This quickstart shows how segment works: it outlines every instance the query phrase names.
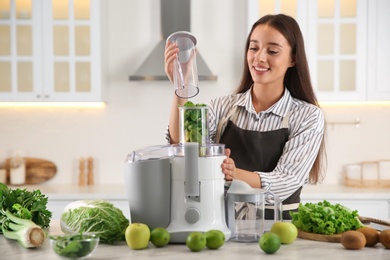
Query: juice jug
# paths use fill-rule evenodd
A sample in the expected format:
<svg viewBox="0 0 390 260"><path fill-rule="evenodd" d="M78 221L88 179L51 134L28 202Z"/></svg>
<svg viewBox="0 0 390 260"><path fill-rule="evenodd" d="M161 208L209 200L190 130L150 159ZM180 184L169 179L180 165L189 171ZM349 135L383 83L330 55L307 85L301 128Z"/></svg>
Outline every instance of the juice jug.
<svg viewBox="0 0 390 260"><path fill-rule="evenodd" d="M238 180L233 180L227 192L227 218L228 226L231 231L231 236L230 241L241 242L258 242L262 234L269 230L274 222L278 221L282 221L282 212L281 208L282 204L277 196L272 194L268 189L255 189L245 182ZM274 219L268 220L265 219L265 209L271 206L266 205L266 198L270 198L272 197L276 203L270 208L274 209Z"/></svg>

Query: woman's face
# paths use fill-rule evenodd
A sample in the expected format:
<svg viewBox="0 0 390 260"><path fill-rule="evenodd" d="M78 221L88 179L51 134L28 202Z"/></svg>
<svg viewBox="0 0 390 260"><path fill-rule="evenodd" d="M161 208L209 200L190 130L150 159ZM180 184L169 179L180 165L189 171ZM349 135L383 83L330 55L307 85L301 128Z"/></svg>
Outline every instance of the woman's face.
<svg viewBox="0 0 390 260"><path fill-rule="evenodd" d="M283 79L288 68L294 66L294 63L291 57L291 47L288 42L282 34L271 26L264 24L259 24L253 31L250 40L249 48L247 52L247 60L249 69L254 83L274 87L283 87Z"/></svg>

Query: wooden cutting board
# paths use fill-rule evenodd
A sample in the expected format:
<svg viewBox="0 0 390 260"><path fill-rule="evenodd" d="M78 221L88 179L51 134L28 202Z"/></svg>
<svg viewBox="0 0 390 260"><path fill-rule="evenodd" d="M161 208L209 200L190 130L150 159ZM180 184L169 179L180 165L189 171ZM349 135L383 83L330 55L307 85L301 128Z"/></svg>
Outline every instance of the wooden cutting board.
<svg viewBox="0 0 390 260"><path fill-rule="evenodd" d="M37 158L24 157L26 168L26 180L25 184L29 185L34 184L39 184L43 182L47 181L51 179L56 175L57 169L56 165L52 162L48 160ZM7 171L7 184L9 184L10 162L11 158L7 158L9 159L6 159L5 167Z"/></svg>
<svg viewBox="0 0 390 260"><path fill-rule="evenodd" d="M315 241L328 242L340 243L341 239L341 234L333 235L327 235L310 233L299 230L298 231L298 237L302 239L313 240Z"/></svg>

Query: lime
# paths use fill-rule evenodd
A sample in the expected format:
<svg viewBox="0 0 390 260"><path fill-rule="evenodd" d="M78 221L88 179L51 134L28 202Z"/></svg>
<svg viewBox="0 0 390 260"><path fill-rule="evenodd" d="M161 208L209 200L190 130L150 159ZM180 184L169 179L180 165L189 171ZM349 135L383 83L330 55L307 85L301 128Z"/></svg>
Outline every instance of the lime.
<svg viewBox="0 0 390 260"><path fill-rule="evenodd" d="M281 244L280 238L275 233L271 232L267 232L263 234L259 240L259 246L264 252L268 254L272 254L276 252L280 248Z"/></svg>
<svg viewBox="0 0 390 260"><path fill-rule="evenodd" d="M217 249L225 244L225 236L223 232L219 230L210 230L205 233L206 239L206 244L207 248L212 249Z"/></svg>
<svg viewBox="0 0 390 260"><path fill-rule="evenodd" d="M204 249L206 245L206 235L201 232L192 232L187 236L186 243L187 246L191 251L196 252L200 251Z"/></svg>
<svg viewBox="0 0 390 260"><path fill-rule="evenodd" d="M165 228L159 227L155 228L151 231L151 233L150 240L153 245L157 247L163 247L167 245L169 243L170 239L170 235L168 231Z"/></svg>

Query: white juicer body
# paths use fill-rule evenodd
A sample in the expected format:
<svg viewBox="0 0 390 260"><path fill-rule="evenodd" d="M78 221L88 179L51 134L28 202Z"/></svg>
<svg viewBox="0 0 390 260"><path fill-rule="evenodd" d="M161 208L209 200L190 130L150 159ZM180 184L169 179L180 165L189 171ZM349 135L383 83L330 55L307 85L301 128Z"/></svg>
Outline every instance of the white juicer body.
<svg viewBox="0 0 390 260"><path fill-rule="evenodd" d="M202 157L198 157L198 150L197 145L194 151L197 155L192 157L190 151L186 150L186 156L175 156L171 158L171 198L170 223L167 228L171 236L170 243L185 243L188 234L195 231L204 232L214 229L222 231L225 235L225 240L229 239L231 235L231 231L226 224L225 210L224 187L225 181L221 169L221 165L226 156L219 155Z"/></svg>

